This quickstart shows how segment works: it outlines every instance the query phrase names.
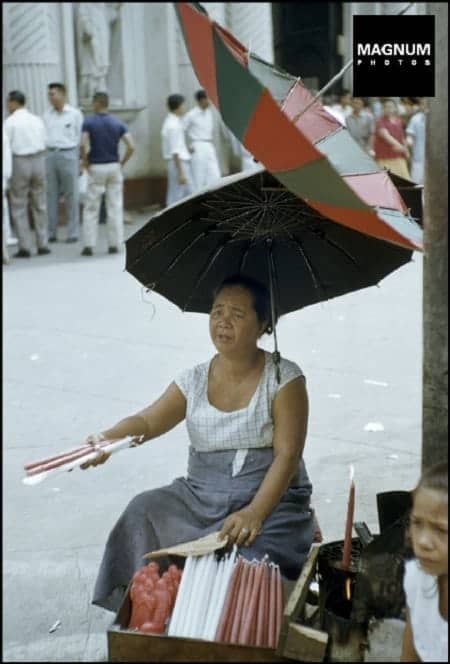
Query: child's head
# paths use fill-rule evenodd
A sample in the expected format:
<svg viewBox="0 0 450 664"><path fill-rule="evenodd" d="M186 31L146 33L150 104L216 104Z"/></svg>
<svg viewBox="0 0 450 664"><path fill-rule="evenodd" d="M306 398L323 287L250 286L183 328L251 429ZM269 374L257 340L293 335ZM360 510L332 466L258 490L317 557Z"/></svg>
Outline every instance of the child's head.
<svg viewBox="0 0 450 664"><path fill-rule="evenodd" d="M410 521L410 534L414 553L420 565L426 573L436 576L448 575L448 462L443 462L428 468L423 474L416 488L413 492L413 504Z"/></svg>

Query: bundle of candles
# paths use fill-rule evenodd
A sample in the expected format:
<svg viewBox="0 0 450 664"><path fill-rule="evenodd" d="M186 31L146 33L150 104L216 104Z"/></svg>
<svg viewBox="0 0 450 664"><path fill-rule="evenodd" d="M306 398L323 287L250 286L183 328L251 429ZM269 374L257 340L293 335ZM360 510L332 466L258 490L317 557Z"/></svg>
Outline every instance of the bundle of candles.
<svg viewBox="0 0 450 664"><path fill-rule="evenodd" d="M217 629L222 613L226 596L235 566L237 551L235 546L233 550L218 560L215 553L201 556L187 556L180 586L168 631L169 636L180 636L210 640L215 640Z"/></svg>
<svg viewBox="0 0 450 664"><path fill-rule="evenodd" d="M280 632L283 610L283 591L281 575L279 566L265 561L255 561L249 562L239 556L231 578L225 602L215 640L225 642L276 648Z"/></svg>
<svg viewBox="0 0 450 664"><path fill-rule="evenodd" d="M60 473L73 470L74 468L94 459L101 452L112 454L126 448L130 447L134 439L130 437L116 441L106 440L100 442L94 446L89 443L63 453L23 465L26 475L23 479L23 483L30 485L35 485L48 478Z"/></svg>
<svg viewBox="0 0 450 664"><path fill-rule="evenodd" d="M167 631L167 636L195 638L205 640L276 648L280 632L283 609L283 589L279 566L265 560L249 562L237 554L236 545L231 552L225 553L219 559L216 553L187 557L183 573L173 564L160 577L158 564L153 562L139 569L133 577L130 592L132 611L128 628L159 634Z"/></svg>

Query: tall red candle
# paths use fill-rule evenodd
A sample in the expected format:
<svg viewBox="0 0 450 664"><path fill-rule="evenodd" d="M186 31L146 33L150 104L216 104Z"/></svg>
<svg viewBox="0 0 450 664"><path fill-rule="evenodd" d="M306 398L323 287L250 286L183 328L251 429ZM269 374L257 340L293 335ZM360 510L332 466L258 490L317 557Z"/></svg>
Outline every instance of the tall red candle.
<svg viewBox="0 0 450 664"><path fill-rule="evenodd" d="M350 466L350 484L346 523L345 532L343 552L341 567L344 569L348 569L350 565L351 559L352 537L353 521L354 517L355 497L354 470L353 466Z"/></svg>

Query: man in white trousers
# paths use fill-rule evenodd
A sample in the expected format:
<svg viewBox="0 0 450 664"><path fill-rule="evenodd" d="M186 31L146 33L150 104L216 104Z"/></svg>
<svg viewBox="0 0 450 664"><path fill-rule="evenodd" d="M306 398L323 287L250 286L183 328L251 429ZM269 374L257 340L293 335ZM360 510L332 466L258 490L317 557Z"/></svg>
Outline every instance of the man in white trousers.
<svg viewBox="0 0 450 664"><path fill-rule="evenodd" d="M32 241L28 211L30 209L36 235L37 252L39 256L49 254L46 188L46 165L45 161L46 137L46 131L42 119L30 112L26 107L26 99L24 94L17 90L9 92L7 99L7 107L10 114L4 122L4 130L8 137L12 155L12 170L9 185L11 208L11 215L18 238L19 249L14 258L30 258Z"/></svg>
<svg viewBox="0 0 450 664"><path fill-rule="evenodd" d="M203 89L196 91L195 98L197 103L196 107L187 112L183 119L183 124L186 132L188 143L191 153L191 163L193 184L196 191L217 183L221 177L220 169L216 150L213 137L214 125L214 119L212 107L205 91Z"/></svg>
<svg viewBox="0 0 450 664"><path fill-rule="evenodd" d="M194 193L191 172L191 155L186 144L184 128L182 122L182 118L185 113L185 98L179 94L172 94L167 99L167 107L169 112L165 119L161 130L162 150L162 156L166 163L168 181L167 185L166 206L169 206L181 199Z"/></svg>
<svg viewBox="0 0 450 664"><path fill-rule="evenodd" d="M118 118L108 112L109 97L105 92L96 92L93 96L93 113L84 120L82 128L81 147L81 155L83 166L88 170L88 186L83 211L83 236L84 246L81 256L92 256L96 244L100 207L103 193L105 193L107 217L108 253L117 253L123 241L123 181L122 168L134 152L134 144L127 126ZM119 144L122 139L127 148L122 159L119 158Z"/></svg>

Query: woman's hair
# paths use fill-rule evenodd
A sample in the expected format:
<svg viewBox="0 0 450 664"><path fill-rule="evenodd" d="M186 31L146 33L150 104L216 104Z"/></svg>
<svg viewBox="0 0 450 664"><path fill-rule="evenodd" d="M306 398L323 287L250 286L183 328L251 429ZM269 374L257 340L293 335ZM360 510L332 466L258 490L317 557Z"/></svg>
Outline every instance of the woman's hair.
<svg viewBox="0 0 450 664"><path fill-rule="evenodd" d="M238 274L229 277L224 280L214 292L213 296L214 300L220 292L226 287L231 287L235 286L240 287L248 291L252 298L253 307L257 315L259 323L267 323L264 333L270 334L273 332L270 296L269 292L265 286L251 277L244 275ZM277 323L277 315L274 322Z"/></svg>
<svg viewBox="0 0 450 664"><path fill-rule="evenodd" d="M448 494L448 461L435 464L429 467L423 472L419 481L412 495L422 488L442 491Z"/></svg>

